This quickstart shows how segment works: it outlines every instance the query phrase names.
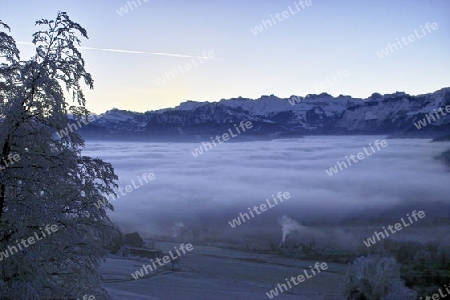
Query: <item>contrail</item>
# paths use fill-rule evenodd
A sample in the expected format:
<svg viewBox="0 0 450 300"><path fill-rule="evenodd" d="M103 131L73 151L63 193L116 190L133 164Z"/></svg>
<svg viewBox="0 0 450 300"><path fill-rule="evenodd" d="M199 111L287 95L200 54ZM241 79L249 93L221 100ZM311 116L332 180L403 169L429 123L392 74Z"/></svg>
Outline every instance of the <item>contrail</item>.
<svg viewBox="0 0 450 300"><path fill-rule="evenodd" d="M189 58L197 58L212 59L211 57L199 56L195 56L180 54L165 53L153 52L133 51L129 50L122 50L116 49L102 48L84 47L80 46L79 49L92 50L101 51L116 52L120 53L139 54L153 55L166 56L176 57ZM17 44L26 45L34 45L33 43L29 42L17 42Z"/></svg>

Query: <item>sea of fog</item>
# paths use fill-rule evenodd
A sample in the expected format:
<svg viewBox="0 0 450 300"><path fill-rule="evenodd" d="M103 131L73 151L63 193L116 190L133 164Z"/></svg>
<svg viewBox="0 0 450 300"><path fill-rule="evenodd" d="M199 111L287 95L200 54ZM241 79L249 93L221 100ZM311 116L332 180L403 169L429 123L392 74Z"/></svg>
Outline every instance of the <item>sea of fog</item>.
<svg viewBox="0 0 450 300"><path fill-rule="evenodd" d="M144 236L165 235L169 236L176 235L178 231L199 229L238 235L245 231L279 228L279 218L285 215L303 225L327 225L357 224L377 226L385 226L384 220L398 220L414 210L424 210L426 214L423 224L433 224L449 218L450 202L449 168L434 158L450 147L450 143L433 143L424 139L387 139L388 146L374 152L370 150L369 143L373 145L376 140L383 140L385 136L357 136L325 137L314 137L233 143L226 142L196 157L191 154L201 143L174 143L116 142L88 140L83 154L100 158L112 164L120 180L119 184L123 189L134 180L136 187L112 203L116 210L109 215L125 232L138 231ZM258 215L234 229L227 223L255 206L260 206L279 192L289 192L290 198ZM325 171L350 156L363 152L364 147L373 154L331 176ZM141 186L138 180L145 173L154 173L155 179Z"/></svg>

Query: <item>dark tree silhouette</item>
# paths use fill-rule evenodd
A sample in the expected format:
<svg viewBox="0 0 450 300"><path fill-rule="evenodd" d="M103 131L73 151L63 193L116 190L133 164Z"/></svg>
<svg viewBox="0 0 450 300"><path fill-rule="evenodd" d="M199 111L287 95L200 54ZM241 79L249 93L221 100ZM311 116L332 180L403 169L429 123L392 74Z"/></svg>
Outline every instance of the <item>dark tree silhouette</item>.
<svg viewBox="0 0 450 300"><path fill-rule="evenodd" d="M80 155L85 141L75 132L70 132L67 136L59 137L55 133L67 126L70 113L77 121L84 122L90 113L86 110L82 84L93 89L93 79L85 69L85 63L78 49L80 38L87 38L86 30L71 20L65 12L59 12L55 20L40 20L35 23L41 28L32 36L36 49L36 54L28 60L21 60L14 40L9 34L10 28L0 20L0 151L2 159L0 172L0 288L2 296L13 299L48 299L75 298L86 294L106 298L108 294L102 289L96 268L105 251L103 246L113 238L117 232L106 213L106 209L114 209L110 203L98 210L93 204L109 195L117 185L117 178L111 165L100 160ZM18 154L20 160L10 165L4 164L4 159ZM57 229L50 235L42 236L48 228ZM68 104L64 95L70 95L72 104Z"/></svg>

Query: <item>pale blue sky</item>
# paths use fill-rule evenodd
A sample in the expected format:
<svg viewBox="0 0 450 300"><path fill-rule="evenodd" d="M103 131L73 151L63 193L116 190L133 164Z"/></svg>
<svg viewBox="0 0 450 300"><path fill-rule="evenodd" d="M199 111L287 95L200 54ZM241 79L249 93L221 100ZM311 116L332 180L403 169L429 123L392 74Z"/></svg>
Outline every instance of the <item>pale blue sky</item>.
<svg viewBox="0 0 450 300"><path fill-rule="evenodd" d="M53 19L58 10L66 11L72 19L86 28L90 38L82 46L150 52L174 53L197 56L205 50L214 51L215 58L200 64L159 86L153 82L175 67L190 62L191 58L85 50L81 50L95 81L95 90L88 93L88 108L97 113L116 107L121 109L144 111L175 106L186 100L212 101L239 96L257 98L264 94L274 94L280 97L288 97L293 94L302 96L314 92L327 92L335 96L341 94L367 98L374 92L387 93L402 91L412 94L427 93L450 85L450 0L377 0L312 0L312 4L271 27L256 35L250 29L260 24L262 19L269 20L270 16L287 11L289 6L295 11L295 4L300 0L216 0L212 1L194 0L140 0L137 7L121 16L115 11L128 4L123 0L58 0L36 1L0 0L0 19L12 26L12 34L17 41L31 42L31 34L35 32L34 20L44 18ZM377 52L416 31L423 36L382 58L378 57ZM347 70L349 75L338 79L333 85L326 84L318 91L311 87L332 78L340 70ZM438 29L423 35L420 26L424 27L427 22L438 24ZM20 45L24 59L31 55L32 46Z"/></svg>

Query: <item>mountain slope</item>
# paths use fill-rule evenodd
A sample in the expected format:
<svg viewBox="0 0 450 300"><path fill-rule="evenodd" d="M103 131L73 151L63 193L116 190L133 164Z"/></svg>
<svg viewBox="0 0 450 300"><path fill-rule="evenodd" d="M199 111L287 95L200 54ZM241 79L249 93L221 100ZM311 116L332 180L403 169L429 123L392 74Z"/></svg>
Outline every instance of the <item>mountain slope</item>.
<svg viewBox="0 0 450 300"><path fill-rule="evenodd" d="M98 119L81 129L82 134L88 137L133 137L178 140L195 138L200 139L208 139L212 136L221 135L241 121L251 121L254 127L241 134L238 138L271 138L304 135L333 134L389 134L397 136L434 137L450 133L450 114L447 115L445 108L450 104L450 88L445 88L433 93L413 96L401 92L383 95L375 93L365 100L346 96L333 97L327 94L311 95L304 97L293 96L288 99L282 99L273 95L263 96L256 100L244 98L223 99L218 102L201 102L187 101L174 108L138 113L114 109L101 114ZM435 112L442 107L444 112L432 114L433 118L427 115ZM419 120L423 121L419 130L416 125Z"/></svg>

